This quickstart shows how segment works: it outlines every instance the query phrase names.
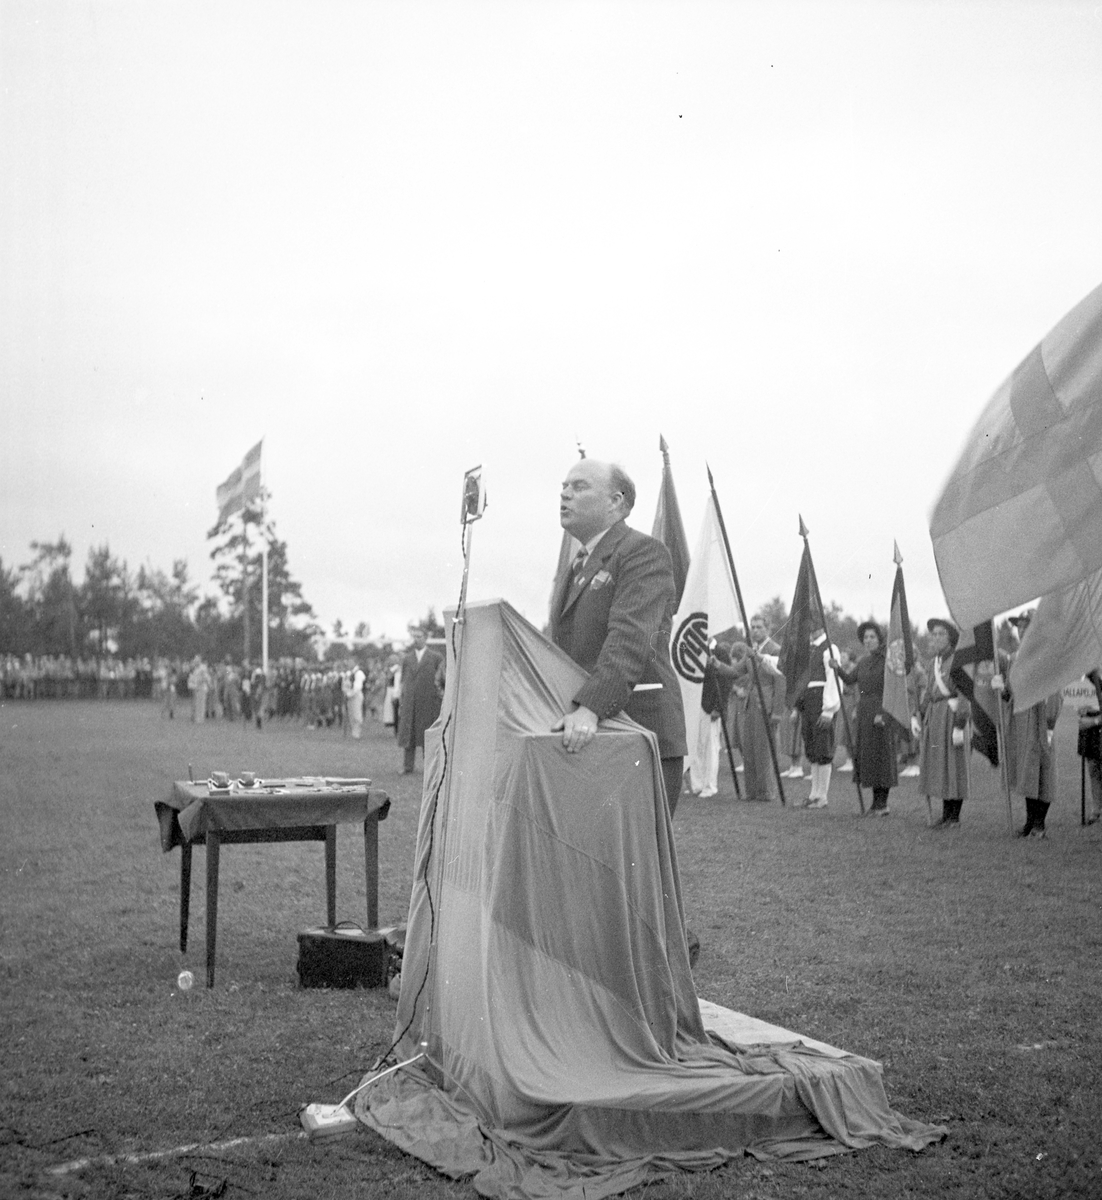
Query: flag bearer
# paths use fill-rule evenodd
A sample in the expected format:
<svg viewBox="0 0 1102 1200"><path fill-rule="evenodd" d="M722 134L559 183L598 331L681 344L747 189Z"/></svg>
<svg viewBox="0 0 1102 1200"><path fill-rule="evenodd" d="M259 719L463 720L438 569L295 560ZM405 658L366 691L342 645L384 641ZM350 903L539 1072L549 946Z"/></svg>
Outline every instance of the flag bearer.
<svg viewBox="0 0 1102 1200"><path fill-rule="evenodd" d="M1025 798L1027 822L1018 832L1019 837L1045 837L1045 818L1056 791L1056 761L1054 749L1054 731L1062 706L1062 694L1058 692L1022 712L1013 712L1013 698L1006 675L1011 659L1000 653L1000 672L992 677L992 686L1004 707L1006 736L1006 765L1009 789ZM1031 620L1032 611L1008 618L1020 641Z"/></svg>
<svg viewBox="0 0 1102 1200"><path fill-rule="evenodd" d="M943 806L942 815L935 827L942 829L959 828L961 808L969 794L968 757L969 747L970 705L951 679L954 652L959 640L959 631L950 621L934 617L927 622L934 653L928 665L926 686L920 699L921 727L916 731L920 739L919 758L919 790L930 799L941 799Z"/></svg>

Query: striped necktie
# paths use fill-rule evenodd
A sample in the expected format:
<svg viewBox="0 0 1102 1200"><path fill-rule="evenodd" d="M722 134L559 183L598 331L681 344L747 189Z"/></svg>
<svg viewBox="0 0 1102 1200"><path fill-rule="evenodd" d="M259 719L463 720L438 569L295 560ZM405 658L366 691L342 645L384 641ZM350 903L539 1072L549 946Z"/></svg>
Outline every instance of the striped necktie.
<svg viewBox="0 0 1102 1200"><path fill-rule="evenodd" d="M582 585L584 578L584 568L588 556L584 545L578 552L573 561L572 571L573 579L573 586L576 588Z"/></svg>

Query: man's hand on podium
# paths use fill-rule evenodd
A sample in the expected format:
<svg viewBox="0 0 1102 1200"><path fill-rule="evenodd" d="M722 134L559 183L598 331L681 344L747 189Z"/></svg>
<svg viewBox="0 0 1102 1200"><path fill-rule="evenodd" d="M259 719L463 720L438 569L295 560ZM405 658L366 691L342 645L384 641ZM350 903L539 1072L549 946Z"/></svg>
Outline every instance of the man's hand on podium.
<svg viewBox="0 0 1102 1200"><path fill-rule="evenodd" d="M564 747L568 753L576 753L585 747L594 737L597 730L598 718L593 711L580 705L576 710L566 714L552 728L552 732L562 731Z"/></svg>

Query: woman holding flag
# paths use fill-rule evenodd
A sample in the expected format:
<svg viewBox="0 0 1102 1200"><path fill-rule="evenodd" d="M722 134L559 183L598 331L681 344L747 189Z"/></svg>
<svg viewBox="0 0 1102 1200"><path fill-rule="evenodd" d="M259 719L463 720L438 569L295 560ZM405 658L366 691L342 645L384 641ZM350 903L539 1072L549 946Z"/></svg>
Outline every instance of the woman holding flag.
<svg viewBox="0 0 1102 1200"><path fill-rule="evenodd" d="M872 789L873 803L866 816L889 816L888 793L898 782L895 731L883 708L886 655L884 632L876 623L870 620L860 624L856 634L867 652L852 670L847 670L834 660L830 665L845 683L858 686L858 698L853 756L856 784Z"/></svg>
<svg viewBox="0 0 1102 1200"><path fill-rule="evenodd" d="M921 715L919 764L920 770L919 790L929 799L942 799L942 816L934 827L942 829L959 828L962 805L969 795L968 755L970 746L970 703L952 679L954 653L959 639L959 631L950 621L932 617L927 624L934 653L927 670L927 684L920 702Z"/></svg>

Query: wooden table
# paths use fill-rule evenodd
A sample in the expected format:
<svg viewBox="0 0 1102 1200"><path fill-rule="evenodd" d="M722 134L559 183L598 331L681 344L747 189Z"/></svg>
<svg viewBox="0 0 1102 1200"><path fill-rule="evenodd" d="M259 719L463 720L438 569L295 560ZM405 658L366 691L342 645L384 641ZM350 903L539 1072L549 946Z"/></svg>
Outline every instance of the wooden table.
<svg viewBox="0 0 1102 1200"><path fill-rule="evenodd" d="M212 788L207 782L174 782L169 800L155 803L164 852L181 847L180 904L180 950L186 952L189 918L192 846L206 845L206 951L207 987L214 987L220 849L223 844L237 844L320 841L325 843L326 894L328 925L336 924L336 825L363 822L367 919L369 928L378 927L378 822L387 816L390 800L386 793L370 787L370 780L309 777L266 781L249 790L236 784L225 790Z"/></svg>

